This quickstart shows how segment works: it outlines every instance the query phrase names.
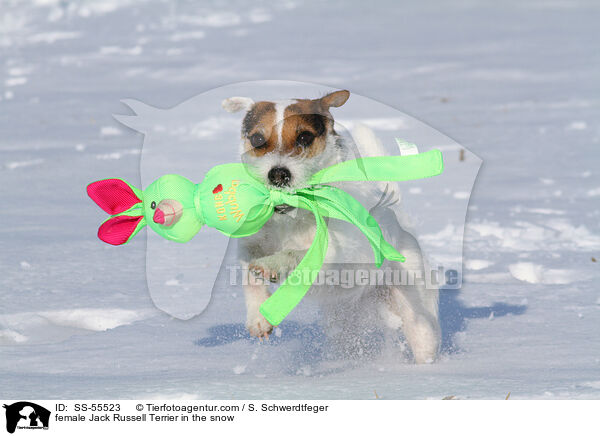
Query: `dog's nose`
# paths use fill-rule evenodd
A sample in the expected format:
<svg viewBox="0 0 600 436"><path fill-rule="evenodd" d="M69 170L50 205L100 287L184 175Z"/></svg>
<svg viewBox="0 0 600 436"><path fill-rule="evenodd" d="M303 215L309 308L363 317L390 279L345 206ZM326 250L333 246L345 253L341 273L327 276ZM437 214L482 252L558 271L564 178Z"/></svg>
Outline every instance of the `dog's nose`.
<svg viewBox="0 0 600 436"><path fill-rule="evenodd" d="M287 168L283 167L274 167L269 171L268 176L269 181L276 187L282 187L289 186L291 179L291 173Z"/></svg>

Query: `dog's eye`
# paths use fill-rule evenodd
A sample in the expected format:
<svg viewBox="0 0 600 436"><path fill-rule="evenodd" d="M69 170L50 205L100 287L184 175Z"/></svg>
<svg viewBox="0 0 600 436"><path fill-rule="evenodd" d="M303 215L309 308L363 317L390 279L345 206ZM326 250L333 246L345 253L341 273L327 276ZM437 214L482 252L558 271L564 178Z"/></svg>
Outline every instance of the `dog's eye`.
<svg viewBox="0 0 600 436"><path fill-rule="evenodd" d="M263 135L259 133L254 134L249 137L251 145L255 148L261 148L265 146L266 146L266 141Z"/></svg>
<svg viewBox="0 0 600 436"><path fill-rule="evenodd" d="M308 131L302 131L298 136L296 140L297 144L303 147L307 147L311 145L315 138L314 134Z"/></svg>

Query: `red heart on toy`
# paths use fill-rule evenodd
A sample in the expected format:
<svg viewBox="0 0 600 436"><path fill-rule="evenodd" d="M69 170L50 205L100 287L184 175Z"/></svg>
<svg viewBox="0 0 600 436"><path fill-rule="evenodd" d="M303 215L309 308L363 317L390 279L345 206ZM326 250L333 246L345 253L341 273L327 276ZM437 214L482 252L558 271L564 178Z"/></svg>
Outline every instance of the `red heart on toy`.
<svg viewBox="0 0 600 436"><path fill-rule="evenodd" d="M222 184L220 184L214 188L212 192L214 193L212 194L216 194L222 191L223 189L223 188Z"/></svg>

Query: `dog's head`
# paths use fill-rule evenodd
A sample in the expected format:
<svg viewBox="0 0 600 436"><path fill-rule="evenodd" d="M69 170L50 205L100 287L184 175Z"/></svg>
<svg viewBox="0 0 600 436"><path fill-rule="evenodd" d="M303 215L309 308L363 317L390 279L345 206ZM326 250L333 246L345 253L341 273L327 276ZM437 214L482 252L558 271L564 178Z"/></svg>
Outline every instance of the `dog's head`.
<svg viewBox="0 0 600 436"><path fill-rule="evenodd" d="M340 139L334 129L334 122L330 112L330 107L338 107L344 104L350 96L349 91L341 90L329 94L317 99L299 99L279 101L261 101L257 102L245 97L232 97L223 101L222 106L230 112L246 111L241 130L242 142L242 158L266 184L285 189L304 188L311 175L323 168L339 161L342 155Z"/></svg>

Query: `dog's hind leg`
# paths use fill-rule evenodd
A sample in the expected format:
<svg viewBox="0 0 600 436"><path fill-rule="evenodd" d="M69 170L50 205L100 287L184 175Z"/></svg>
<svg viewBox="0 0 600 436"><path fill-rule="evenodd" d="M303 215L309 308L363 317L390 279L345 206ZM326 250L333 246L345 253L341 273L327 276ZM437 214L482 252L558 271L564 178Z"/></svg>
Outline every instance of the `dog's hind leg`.
<svg viewBox="0 0 600 436"><path fill-rule="evenodd" d="M393 211L385 205L373 208L372 215L381 223L385 238L395 247L399 247L401 252L406 256L406 262L395 266L401 274L402 282L386 283L385 288L388 294L383 307L384 319L390 327L397 328L398 324L402 324L402 330L417 363L426 363L434 361L439 351L441 340L441 332L438 317L438 288L426 287L425 273L426 269L418 242L412 235L401 228Z"/></svg>
<svg viewBox="0 0 600 436"><path fill-rule="evenodd" d="M410 286L391 286L387 289L389 293L385 301L387 313L384 319L390 328L396 328L401 327L413 355L416 363L432 363L436 358L441 344L441 333L438 318L437 303L438 289L428 289L414 285Z"/></svg>

